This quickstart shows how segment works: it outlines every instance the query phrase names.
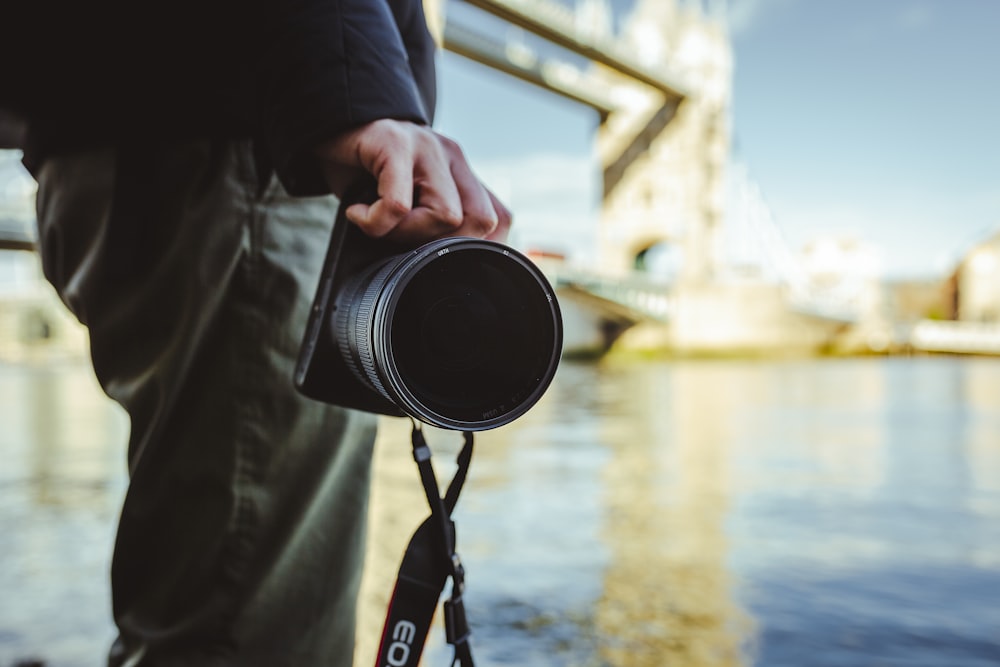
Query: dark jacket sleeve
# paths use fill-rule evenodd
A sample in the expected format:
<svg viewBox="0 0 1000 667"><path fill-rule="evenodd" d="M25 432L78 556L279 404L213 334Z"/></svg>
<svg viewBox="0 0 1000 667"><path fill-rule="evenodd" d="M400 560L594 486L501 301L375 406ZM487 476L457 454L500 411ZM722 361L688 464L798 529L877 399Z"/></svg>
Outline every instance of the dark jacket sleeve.
<svg viewBox="0 0 1000 667"><path fill-rule="evenodd" d="M410 68L416 82L429 122L433 122L436 106L436 74L435 59L437 50L436 45L429 32L421 0L388 0L408 55Z"/></svg>
<svg viewBox="0 0 1000 667"><path fill-rule="evenodd" d="M259 46L251 75L254 80L256 117L256 140L261 143L287 190L296 195L320 194L327 191L312 150L316 145L347 130L384 117L428 124L432 119L434 99L434 43L428 32L420 0L261 0L255 4Z"/></svg>

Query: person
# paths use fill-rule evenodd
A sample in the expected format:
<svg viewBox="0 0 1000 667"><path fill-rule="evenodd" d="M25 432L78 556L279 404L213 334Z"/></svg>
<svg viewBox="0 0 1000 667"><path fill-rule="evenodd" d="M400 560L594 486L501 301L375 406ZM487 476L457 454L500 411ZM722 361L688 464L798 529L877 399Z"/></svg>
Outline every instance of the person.
<svg viewBox="0 0 1000 667"><path fill-rule="evenodd" d="M93 369L104 391L128 411L131 427L127 453L129 484L118 527L111 568L112 607L118 633L108 657L109 666L331 666L352 664L355 608L362 564L375 417L310 400L294 391L292 373L341 192L363 172L377 179L378 198L349 207L347 217L370 235L413 244L449 234L504 239L512 214L477 177L457 144L433 130L435 47L419 0L180 0L171 3L63 2L19 3L7 17L17 34L3 46L4 81L0 82L0 105L26 121L23 161L37 180L38 245L45 274L68 307L88 328Z"/></svg>

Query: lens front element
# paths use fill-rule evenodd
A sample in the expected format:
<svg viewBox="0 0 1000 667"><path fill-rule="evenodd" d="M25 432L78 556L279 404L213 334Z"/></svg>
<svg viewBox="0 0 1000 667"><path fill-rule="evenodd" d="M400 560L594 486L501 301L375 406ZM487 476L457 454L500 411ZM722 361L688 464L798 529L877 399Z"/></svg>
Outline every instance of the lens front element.
<svg viewBox="0 0 1000 667"><path fill-rule="evenodd" d="M461 430L483 430L506 424L523 414L541 397L553 377L561 353L562 333L560 313L550 285L536 267L522 255L502 244L474 239L452 238L432 242L409 254L398 256L373 274L367 285L358 286L350 301L361 307L354 309L352 345L340 340L342 352L347 348L363 371L369 383L412 416L433 425Z"/></svg>

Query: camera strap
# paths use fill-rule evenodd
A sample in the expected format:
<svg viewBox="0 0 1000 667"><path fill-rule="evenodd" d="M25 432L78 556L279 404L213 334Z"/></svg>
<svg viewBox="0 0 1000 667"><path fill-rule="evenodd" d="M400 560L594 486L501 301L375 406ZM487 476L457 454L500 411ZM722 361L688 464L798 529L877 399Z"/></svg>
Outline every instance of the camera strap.
<svg viewBox="0 0 1000 667"><path fill-rule="evenodd" d="M415 424L411 436L414 454L431 514L416 530L408 545L401 564L383 628L376 667L417 667L419 662L435 611L448 577L453 580L450 595L443 605L446 639L454 648L452 666L473 667L469 638L470 634L463 602L464 584L464 568L455 548L455 525L451 516L466 478L473 448L472 432L464 432L464 444L457 458L458 469L442 499L431 461L431 451L420 428Z"/></svg>

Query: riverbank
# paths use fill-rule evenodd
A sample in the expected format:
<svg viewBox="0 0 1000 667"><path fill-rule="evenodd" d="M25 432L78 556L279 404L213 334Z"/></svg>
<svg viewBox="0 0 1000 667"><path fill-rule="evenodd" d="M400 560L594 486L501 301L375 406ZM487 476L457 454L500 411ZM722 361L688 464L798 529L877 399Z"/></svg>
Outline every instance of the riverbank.
<svg viewBox="0 0 1000 667"><path fill-rule="evenodd" d="M584 339L571 333L566 337L578 343L568 343L563 358L572 361L597 361L606 356L618 359L771 359L874 356L909 356L925 354L953 354L979 356L1000 356L1000 323L961 322L938 320L917 320L910 323L852 332L846 330L829 340L811 339L811 344L745 344L668 346L658 343L667 335L660 331L631 331L617 344L608 348L588 338L589 344L581 343ZM46 283L38 283L31 289L0 295L0 361L46 363L50 361L87 359L87 334ZM578 319L567 320L566 327L587 324Z"/></svg>

